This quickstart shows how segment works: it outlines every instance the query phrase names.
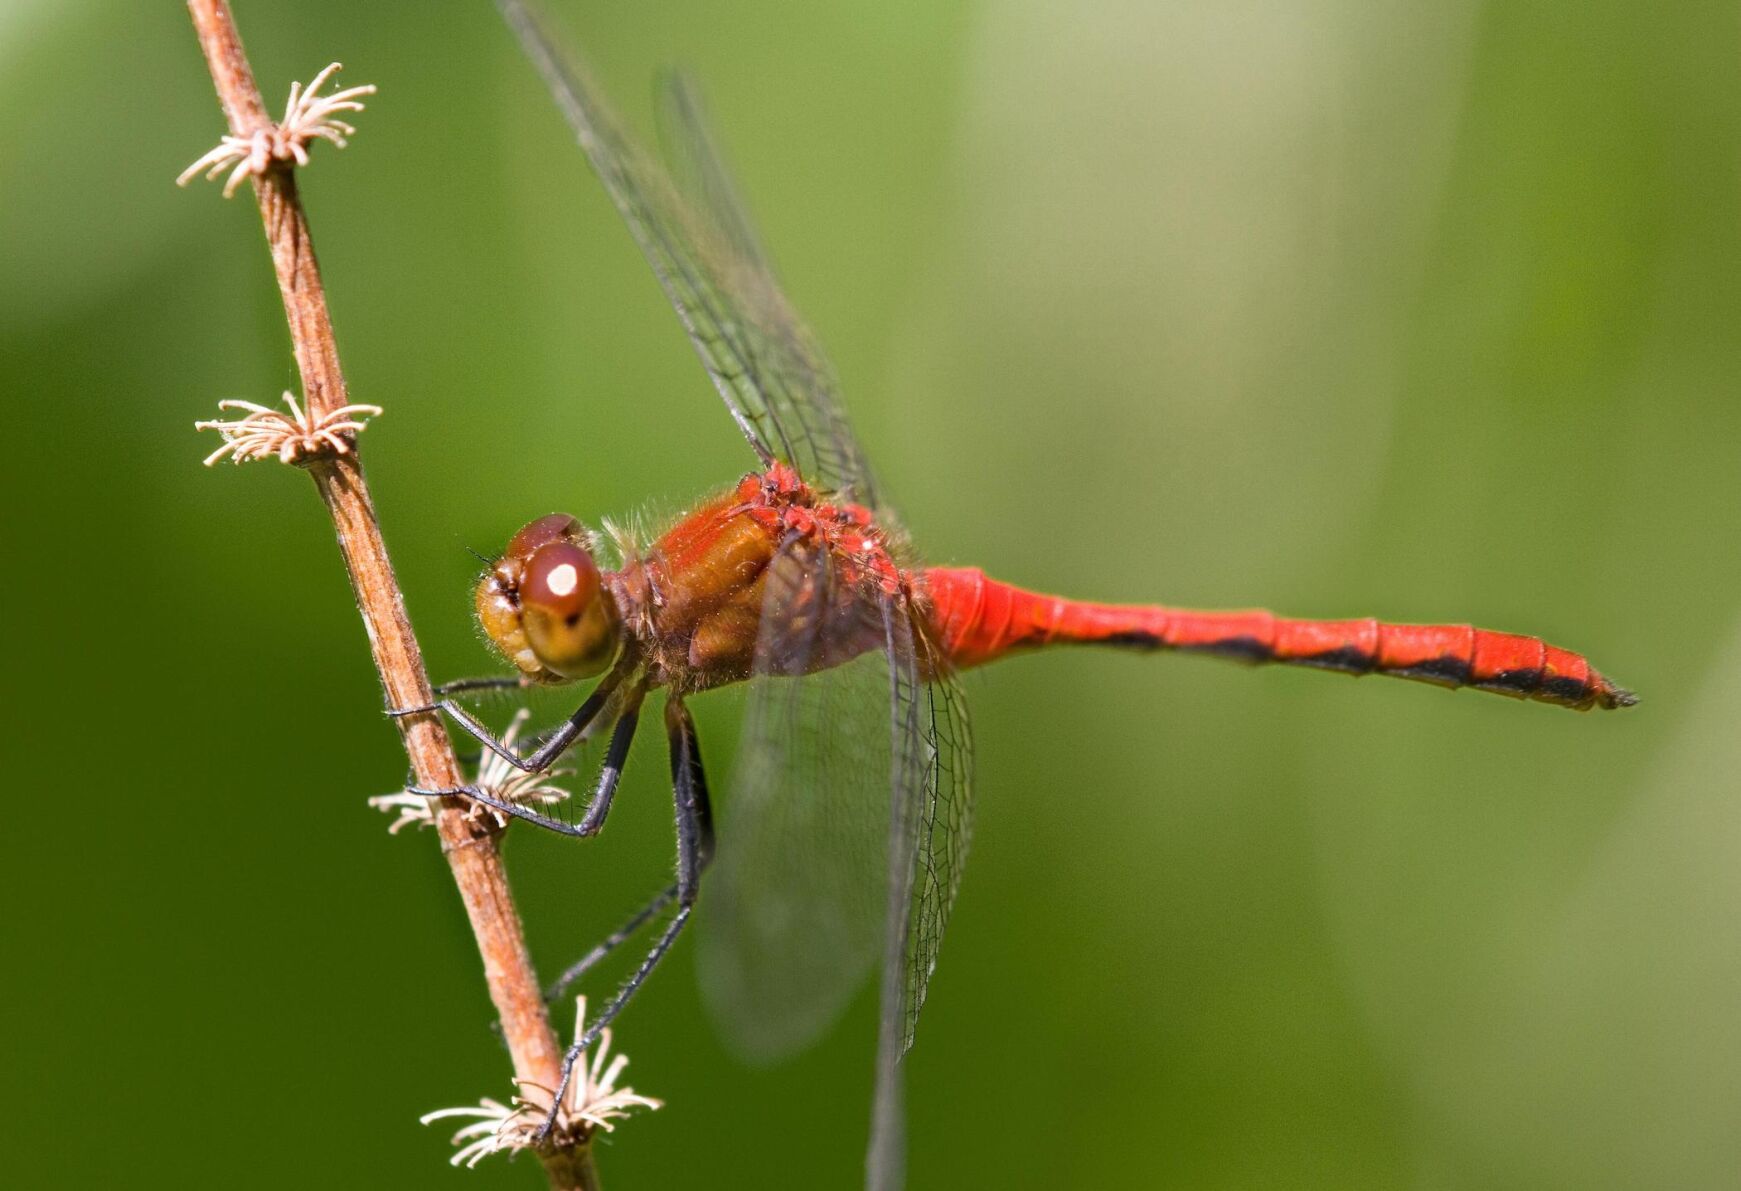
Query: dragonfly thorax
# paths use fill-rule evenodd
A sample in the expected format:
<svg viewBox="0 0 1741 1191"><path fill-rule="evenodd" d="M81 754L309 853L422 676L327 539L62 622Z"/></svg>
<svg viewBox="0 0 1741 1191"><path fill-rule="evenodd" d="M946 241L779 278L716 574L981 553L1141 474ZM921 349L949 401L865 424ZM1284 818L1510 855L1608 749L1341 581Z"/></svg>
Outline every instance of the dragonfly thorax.
<svg viewBox="0 0 1741 1191"><path fill-rule="evenodd" d="M800 674L839 664L883 643L882 600L905 590L903 575L889 550L890 539L866 507L815 493L791 468L777 464L696 507L606 581L616 597L626 627L653 683L693 692L745 680L756 673Z"/></svg>

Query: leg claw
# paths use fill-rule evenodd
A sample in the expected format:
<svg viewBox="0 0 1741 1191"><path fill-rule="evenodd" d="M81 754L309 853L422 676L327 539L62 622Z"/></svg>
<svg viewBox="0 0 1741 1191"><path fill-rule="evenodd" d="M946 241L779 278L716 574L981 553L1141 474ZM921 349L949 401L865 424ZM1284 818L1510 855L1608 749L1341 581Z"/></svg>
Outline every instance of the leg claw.
<svg viewBox="0 0 1741 1191"><path fill-rule="evenodd" d="M452 797L460 797L473 798L474 791L468 787L445 788L427 788L408 785L405 789L406 793L421 797L437 798Z"/></svg>

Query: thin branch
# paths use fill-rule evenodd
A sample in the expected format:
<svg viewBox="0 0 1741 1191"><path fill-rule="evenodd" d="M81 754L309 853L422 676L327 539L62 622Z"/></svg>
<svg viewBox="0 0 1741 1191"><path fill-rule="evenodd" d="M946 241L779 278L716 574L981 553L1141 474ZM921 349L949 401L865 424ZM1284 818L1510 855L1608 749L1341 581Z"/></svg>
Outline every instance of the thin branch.
<svg viewBox="0 0 1741 1191"><path fill-rule="evenodd" d="M520 1084L554 1087L559 1079L562 1052L551 1028L491 825L467 813L464 799L444 799L436 812L436 826L483 960L486 980ZM434 698L379 529L355 446L348 452L318 454L305 463L330 514L390 707L425 706ZM306 217L299 202L293 169L276 161L252 177L285 308L309 418L318 423L350 406ZM225 0L188 0L189 8L233 137L249 139L270 123ZM435 714L398 719L415 778L423 788L455 788L465 782L444 726ZM590 1146L584 1145L539 1153L552 1188L597 1188Z"/></svg>

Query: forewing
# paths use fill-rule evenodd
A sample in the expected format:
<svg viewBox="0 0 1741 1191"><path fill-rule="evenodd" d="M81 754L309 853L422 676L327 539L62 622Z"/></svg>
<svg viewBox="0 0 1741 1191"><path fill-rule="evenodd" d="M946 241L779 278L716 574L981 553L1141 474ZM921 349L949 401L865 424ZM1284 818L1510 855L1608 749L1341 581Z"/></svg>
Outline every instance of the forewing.
<svg viewBox="0 0 1741 1191"><path fill-rule="evenodd" d="M673 145L701 211L685 202L662 169L628 138L577 58L562 53L521 0L498 0L501 10L550 88L579 142L657 276L726 405L765 465L781 458L813 485L874 506L874 485L860 449L841 410L833 374L815 340L791 308L759 248L718 153L702 125L698 103L687 85L677 84L665 103Z"/></svg>
<svg viewBox="0 0 1741 1191"><path fill-rule="evenodd" d="M735 254L747 267L772 277L773 270L765 247L729 170L722 151L711 131L711 121L700 88L687 72L673 70L661 77L656 112L662 153L671 168L680 193L709 217L714 228L728 241Z"/></svg>
<svg viewBox="0 0 1741 1191"><path fill-rule="evenodd" d="M863 980L877 954L883 926L884 854L891 778L888 740L889 668L882 648L863 649L865 625L827 554L790 542L767 568L756 664L730 796L721 811L719 853L702 905L701 971L705 996L731 1042L745 1057L768 1062L801 1047L833 1022ZM824 661L840 662L809 674Z"/></svg>

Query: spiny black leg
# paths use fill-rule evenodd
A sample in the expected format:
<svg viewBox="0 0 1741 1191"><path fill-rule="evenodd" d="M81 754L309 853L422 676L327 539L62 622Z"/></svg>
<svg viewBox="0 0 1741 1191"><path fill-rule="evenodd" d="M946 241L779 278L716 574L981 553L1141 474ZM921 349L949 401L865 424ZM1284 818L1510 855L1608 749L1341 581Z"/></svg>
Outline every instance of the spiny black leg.
<svg viewBox="0 0 1741 1191"><path fill-rule="evenodd" d="M693 720L680 700L667 699L666 711L667 731L673 743L672 752L673 785L679 802L678 819L680 856L683 848L682 830L687 825L692 831L691 846L694 869L689 875L691 903L698 894L700 874L714 858L715 838L710 799L698 740ZM679 862L679 895L683 893L684 868ZM687 793L687 816L682 807Z"/></svg>
<svg viewBox="0 0 1741 1191"><path fill-rule="evenodd" d="M545 1000L554 1002L590 970L679 897L680 887L674 884L659 893L643 908L562 973L549 989ZM687 723L686 734L689 742L683 763L689 768L700 831L698 852L700 868L704 870L713 857L714 845L710 801L692 722ZM678 780L676 769L677 759L674 754L674 789ZM685 721L689 718L685 708L682 713Z"/></svg>
<svg viewBox="0 0 1741 1191"><path fill-rule="evenodd" d="M445 712L457 726L489 750L525 772L543 772L582 735L605 707L615 689L634 666L633 658L626 657L601 680L591 694L569 718L527 758L520 757L461 705L444 698L433 704L412 708L389 709L387 715L396 718L439 710Z"/></svg>
<svg viewBox="0 0 1741 1191"><path fill-rule="evenodd" d="M434 693L440 696L447 696L478 691L515 690L528 689L535 684L525 677L488 676L455 680L438 685L433 688Z"/></svg>
<svg viewBox="0 0 1741 1191"><path fill-rule="evenodd" d="M407 785L406 793L424 797L462 797L489 807L501 813L563 835L577 837L587 834L578 826L569 824L520 804L502 800L475 785L436 789Z"/></svg>
<svg viewBox="0 0 1741 1191"><path fill-rule="evenodd" d="M594 966L601 961L679 897L681 886L674 884L659 893L625 923L564 971L550 987L546 995L547 1002L555 1002ZM710 804L698 746L695 742L693 723L683 708L688 743L682 761L689 772L699 830L699 867L704 870L713 857L714 841ZM679 780L677 770L678 758L674 752L673 763L674 790Z"/></svg>
<svg viewBox="0 0 1741 1191"><path fill-rule="evenodd" d="M520 769L530 772L538 772L547 768L583 734L604 708L615 685L607 678L588 697L577 710L528 757L522 758L462 706L444 698L437 704L461 729L489 750Z"/></svg>
<svg viewBox="0 0 1741 1191"><path fill-rule="evenodd" d="M678 892L677 885L671 885L661 892L626 922L568 968L551 985L545 995L546 1003L553 1003L559 999L594 966L640 930L644 925L677 899Z"/></svg>
<svg viewBox="0 0 1741 1191"><path fill-rule="evenodd" d="M638 684L627 696L610 741L593 798L578 828L579 835L588 836L595 835L602 827L615 794L637 726L641 702L646 688Z"/></svg>
<svg viewBox="0 0 1741 1191"><path fill-rule="evenodd" d="M408 785L407 792L426 797L463 796L534 825L568 836L585 837L596 835L602 827L616 790L637 727L640 706L645 693L645 684L637 684L625 697L623 708L616 724L592 802L579 825L571 825L527 806L498 798L474 784L452 789L431 789Z"/></svg>
<svg viewBox="0 0 1741 1191"><path fill-rule="evenodd" d="M553 1099L550 1113L539 1133L538 1142L545 1141L554 1127L576 1063L633 996L669 950L689 918L699 892L700 874L715 850L710 805L694 723L678 695L668 696L665 709L673 782L678 860L675 893L678 909L640 965L564 1054L560 1081ZM658 911L650 906L646 918Z"/></svg>
<svg viewBox="0 0 1741 1191"><path fill-rule="evenodd" d="M567 721L563 721L543 728L524 737L520 743L535 750L547 744L555 735L566 727ZM484 755L484 750L476 750L457 754L460 761L468 766L475 767ZM581 740L589 739L597 720L582 733Z"/></svg>

